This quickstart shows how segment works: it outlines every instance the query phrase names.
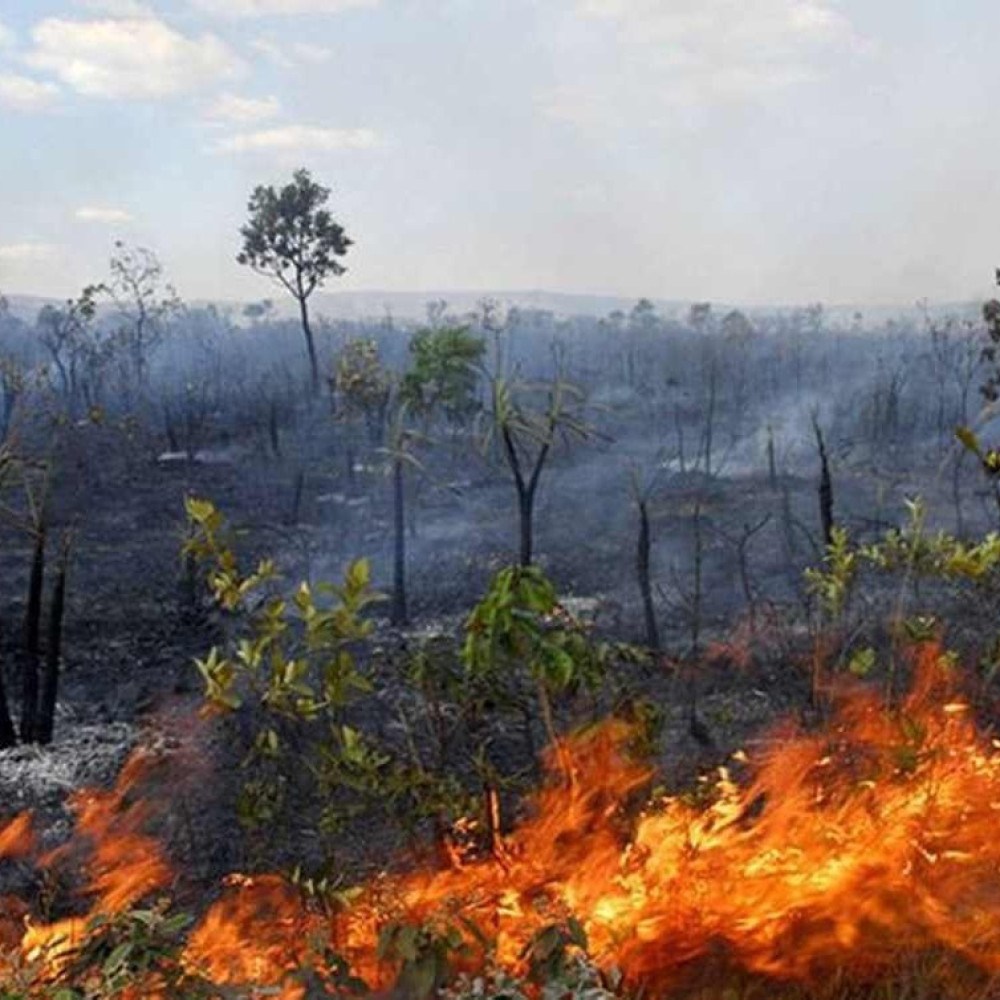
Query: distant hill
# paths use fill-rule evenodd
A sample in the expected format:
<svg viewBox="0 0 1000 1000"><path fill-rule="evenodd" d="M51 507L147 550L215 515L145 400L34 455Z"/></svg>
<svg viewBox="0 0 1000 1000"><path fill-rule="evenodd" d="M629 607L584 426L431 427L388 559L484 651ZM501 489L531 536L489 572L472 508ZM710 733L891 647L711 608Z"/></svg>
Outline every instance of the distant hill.
<svg viewBox="0 0 1000 1000"><path fill-rule="evenodd" d="M634 306L637 299L606 295L550 292L543 290L461 290L436 290L413 292L375 291L325 292L316 294L316 311L332 318L357 318L390 315L403 319L424 319L428 302L446 300L449 312L459 314L470 312L484 299L493 299L507 306L515 305L521 308L549 311L559 316L604 316L617 309L626 312ZM662 315L681 314L687 307L687 303L677 301L653 300Z"/></svg>
<svg viewBox="0 0 1000 1000"><path fill-rule="evenodd" d="M62 300L55 298L48 298L37 296L12 294L4 293L11 314L31 323L37 316L39 311L47 304L60 305Z"/></svg>
<svg viewBox="0 0 1000 1000"><path fill-rule="evenodd" d="M637 298L609 295L554 292L539 290L515 290L343 291L316 292L311 301L313 315L346 320L381 319L387 316L406 321L423 321L429 301L445 300L449 313L460 315L473 311L483 299L493 299L507 306L548 311L559 317L581 316L602 317L616 310L627 312L636 304ZM826 316L838 325L848 325L855 313L861 312L866 325L879 325L892 318L915 318L918 314L917 306L824 304ZM63 304L61 299L29 295L7 294L7 300L13 314L31 322L45 304ZM743 309L749 316L790 312L802 305L745 305L713 301L713 310L720 315L733 308ZM931 312L936 315L954 314L964 317L978 317L981 303L931 303ZM661 317L681 319L685 317L693 300L653 299L652 301ZM298 311L294 299L275 290L268 293L274 303L275 314L282 318L297 319ZM191 300L193 306L214 305L239 321L246 302L231 300Z"/></svg>

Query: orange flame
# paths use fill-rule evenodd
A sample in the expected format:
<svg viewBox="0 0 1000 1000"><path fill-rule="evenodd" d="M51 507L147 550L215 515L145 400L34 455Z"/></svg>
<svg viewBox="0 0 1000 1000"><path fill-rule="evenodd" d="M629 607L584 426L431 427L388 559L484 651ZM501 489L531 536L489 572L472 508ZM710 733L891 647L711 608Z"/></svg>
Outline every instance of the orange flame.
<svg viewBox="0 0 1000 1000"><path fill-rule="evenodd" d="M331 916L310 909L296 889L276 876L234 877L188 938L182 963L220 985L275 986L287 1000L306 995L293 973L327 945L375 988L389 984L393 974L376 952L379 933L390 922L476 925L494 944L499 963L522 972L527 948L536 932L573 914L585 927L592 957L601 967L615 966L655 996L666 996L712 964L810 988L845 970L859 982L879 975L909 957L942 951L991 975L1000 971L1000 748L978 734L966 704L952 695L938 649L923 647L914 690L897 711L887 714L874 694L857 689L841 697L830 724L819 734L779 729L750 778L739 785L724 768L710 786L713 801L706 808L679 797L663 798L636 816L636 801L652 774L627 756L628 728L611 722L567 741L550 760L553 776L530 804L528 817L487 856L441 869L383 876L362 887L353 902ZM92 867L93 914L130 906L169 879L163 856L134 824L141 811L119 790L77 798L81 828L95 839Z"/></svg>
<svg viewBox="0 0 1000 1000"><path fill-rule="evenodd" d="M331 944L374 985L384 985L392 972L380 966L374 949L379 930L389 920L422 923L461 915L494 939L499 962L517 968L534 933L572 913L584 924L593 958L657 990L670 990L697 961L724 954L730 964L777 979L811 983L843 967L861 977L876 974L907 954L942 947L993 973L1000 966L1000 753L978 736L964 703L949 698L936 649L926 648L915 690L892 717L871 693L856 691L840 702L834 722L821 735L779 731L749 786L740 788L722 770L707 810L678 798L664 799L630 825L621 805L648 781L649 773L625 757L626 729L608 724L566 744L573 780L553 780L534 800L531 816L506 841L502 853L462 866L380 880L330 923ZM241 903L228 902L240 910L240 953L253 948L255 920ZM288 955L298 935L296 919L286 915ZM224 913L216 907L206 920L216 927ZM270 938L268 952L283 948Z"/></svg>
<svg viewBox="0 0 1000 1000"><path fill-rule="evenodd" d="M140 830L151 812L150 805L140 799L131 802L134 791L147 771L150 761L147 754L138 750L125 764L113 788L108 791L89 789L74 793L69 803L76 816L76 834L67 844L39 858L40 868L52 868L81 852L89 856L85 862L86 882L83 893L93 899L87 913L48 923L29 923L22 942L22 953L30 960L43 960L56 972L61 970L90 933L95 918L115 916L124 912L155 890L167 885L171 877L171 869L157 840Z"/></svg>

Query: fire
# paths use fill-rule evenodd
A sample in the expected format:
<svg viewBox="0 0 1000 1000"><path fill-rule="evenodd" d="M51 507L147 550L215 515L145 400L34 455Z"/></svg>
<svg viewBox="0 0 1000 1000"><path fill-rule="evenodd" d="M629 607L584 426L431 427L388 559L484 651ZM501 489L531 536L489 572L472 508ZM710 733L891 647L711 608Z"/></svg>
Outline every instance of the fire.
<svg viewBox="0 0 1000 1000"><path fill-rule="evenodd" d="M111 791L88 789L73 794L69 804L76 817L75 835L67 844L36 859L41 870L53 869L69 861L81 859L86 880L81 893L91 901L84 913L51 922L34 922L25 914L20 914L25 925L20 949L26 961L41 963L53 977L65 969L80 947L101 930L95 928L100 922L123 913L152 892L166 886L173 875L160 843L141 829L151 813L151 804L133 796L151 763L148 755L141 751L130 756ZM22 814L9 825L22 831L16 845L23 856L34 851L34 841L30 834L30 817ZM6 830L0 836L0 844L6 840Z"/></svg>
<svg viewBox="0 0 1000 1000"><path fill-rule="evenodd" d="M377 952L379 933L390 923L480 929L463 961L472 965L482 960L480 940L493 940L498 963L522 973L533 936L573 915L586 930L590 955L599 966L620 968L630 982L661 998L681 989L708 966L809 988L840 976L870 982L902 963L926 955L950 955L987 976L1000 972L1000 751L977 731L968 707L949 690L946 666L934 647L923 648L916 687L896 712L886 713L875 694L858 689L841 696L825 730L806 734L788 727L775 733L768 752L753 766L736 757L739 779L723 768L708 786L710 805L672 796L638 808L653 775L629 758L627 727L613 722L572 738L552 756L552 778L530 803L527 818L489 854L441 868L379 877L331 915L310 907L296 889L276 876L234 877L188 937L180 964L219 985L275 985L288 1000L307 995L295 972L308 964L320 970L334 952L375 989L390 985L394 974ZM91 913L125 909L170 880L161 852L135 827L136 809L119 789L78 799L79 824L94 840L89 888L94 897ZM56 933L56 927L29 927L23 947Z"/></svg>
<svg viewBox="0 0 1000 1000"><path fill-rule="evenodd" d="M304 995L304 990L289 977L307 962L310 936L323 930L319 918L304 907L297 891L285 881L275 876L250 877L234 876L229 879L228 892L208 912L190 937L185 955L185 965L218 985L262 984L281 985L281 1000L295 1000Z"/></svg>

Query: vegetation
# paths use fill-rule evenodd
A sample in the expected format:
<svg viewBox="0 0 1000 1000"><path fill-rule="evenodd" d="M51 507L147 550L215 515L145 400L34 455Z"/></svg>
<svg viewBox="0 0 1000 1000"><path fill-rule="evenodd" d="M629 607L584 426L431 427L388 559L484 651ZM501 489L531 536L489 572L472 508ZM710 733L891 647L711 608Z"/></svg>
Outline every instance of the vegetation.
<svg viewBox="0 0 1000 1000"><path fill-rule="evenodd" d="M240 231L243 243L236 261L270 278L286 290L297 302L309 360L312 389L317 394L320 387L320 367L308 307L309 297L328 277L342 275L346 269L338 259L345 255L352 242L325 207L331 191L313 180L307 169L295 171L292 182L278 190L268 184L255 187L248 204L249 219Z"/></svg>
<svg viewBox="0 0 1000 1000"><path fill-rule="evenodd" d="M283 286L298 304L312 393L329 387L329 414L301 394L303 364L267 299L235 317L217 308L183 308L153 251L115 244L108 276L29 322L0 307L0 506L8 582L0 609L0 749L69 742L77 729L159 716L164 756L188 752L186 713L197 708L216 769L194 806L178 791L165 818L141 809L142 783L74 798L78 835L53 850L47 841L69 825L44 815L43 846L17 842L27 816L0 825L1 887L0 998L352 996L368 985L417 998L633 998L646 980L605 959L654 944L687 956L665 996L862 997L869 988L911 997L990 995L989 963L964 944L963 908L947 895L911 893L912 912L956 916L947 933L917 921L884 931L896 884L872 894L883 909L850 922L852 897L808 920L801 916L827 884L805 868L808 817L819 815L826 872L855 846L837 825L847 815L881 847L902 830L907 877L994 857L977 821L993 817L995 757L971 719L991 724L1000 664L1000 631L992 625L1000 592L1000 446L994 436L1000 306L989 302L979 316L888 321L862 338L860 317L845 328L819 306L769 315L696 304L672 319L647 298L598 320L484 303L464 314L431 302L426 321L318 321L309 304L353 244L326 208L330 191L300 169L287 187L254 189L238 261ZM731 909L751 871L766 871L770 890L792 871L795 943L833 926L835 974L731 943L756 922ZM619 932L612 911L681 897L678 871L707 891L681 923L691 926L714 885L723 898L716 927L691 946L663 913ZM195 949L200 929L228 906L257 972L228 955L223 972ZM122 842L156 874L112 906L101 893L124 857L101 852L134 808ZM742 747L782 714L802 721L767 758L748 763ZM579 873L608 862L602 891L559 893ZM149 825L182 857L178 873L160 871ZM180 588L171 569L179 495L185 496ZM767 835L773 814L784 838L748 862L738 851ZM909 828L931 799L944 811L931 832ZM737 857L739 878L712 869L721 842ZM199 843L198 809L211 813L216 842ZM775 926L785 911L767 895L753 901ZM151 649L173 643L170 682ZM178 665L195 649L198 693ZM801 785L775 785L780 759ZM655 858L673 833L683 845L675 856ZM241 872L215 893L221 865ZM934 796L957 773L959 794ZM968 413L977 384L987 409Z"/></svg>

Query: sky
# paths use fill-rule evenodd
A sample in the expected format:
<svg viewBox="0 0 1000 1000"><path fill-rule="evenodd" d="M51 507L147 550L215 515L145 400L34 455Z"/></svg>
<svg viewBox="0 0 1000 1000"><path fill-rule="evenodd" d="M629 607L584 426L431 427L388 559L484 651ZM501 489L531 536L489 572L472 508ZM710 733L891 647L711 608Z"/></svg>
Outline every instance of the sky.
<svg viewBox="0 0 1000 1000"><path fill-rule="evenodd" d="M1000 91L1000 5L984 0L278 0L0 0L0 291L64 297L105 276L114 239L153 249L184 299L251 299L279 294L235 261L248 196L256 183L284 184L301 165L332 190L330 208L352 239L346 274L329 282L326 290L544 290L748 304L902 304L979 299L990 294L993 270L1000 262L1000 137L994 103Z"/></svg>

